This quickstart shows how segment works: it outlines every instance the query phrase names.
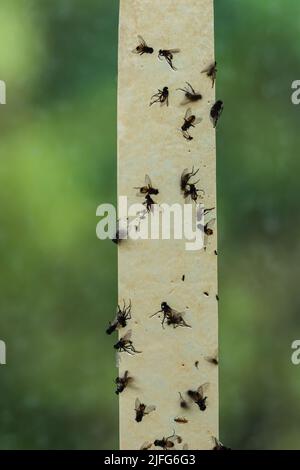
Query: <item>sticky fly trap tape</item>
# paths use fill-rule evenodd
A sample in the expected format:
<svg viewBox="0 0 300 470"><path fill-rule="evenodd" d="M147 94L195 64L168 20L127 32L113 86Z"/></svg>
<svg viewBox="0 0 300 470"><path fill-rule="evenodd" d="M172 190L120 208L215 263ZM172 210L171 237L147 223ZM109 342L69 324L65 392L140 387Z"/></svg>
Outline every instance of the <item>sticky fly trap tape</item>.
<svg viewBox="0 0 300 470"><path fill-rule="evenodd" d="M131 380L120 394L120 449L139 449L143 446L161 450L156 444L164 443L166 448L180 450L187 444L189 449L212 449L214 445L213 437L218 435L218 338L217 232L216 224L207 239L206 249L187 251L185 239L124 241L118 245L119 281L119 305L131 303L131 316L126 327L119 330L119 340L127 335L137 353L127 351L120 352L119 375L121 379L127 370ZM196 193L206 209L216 208L216 160L215 129L209 113L215 102L213 4L213 0L120 0L118 123L118 196L128 196L128 205L145 202L141 223L145 223L154 202L161 208L162 204L185 206L185 197ZM181 187L181 177L185 169L194 174L186 184L187 195ZM158 194L148 188L158 189ZM195 118L189 125L191 115Z"/></svg>

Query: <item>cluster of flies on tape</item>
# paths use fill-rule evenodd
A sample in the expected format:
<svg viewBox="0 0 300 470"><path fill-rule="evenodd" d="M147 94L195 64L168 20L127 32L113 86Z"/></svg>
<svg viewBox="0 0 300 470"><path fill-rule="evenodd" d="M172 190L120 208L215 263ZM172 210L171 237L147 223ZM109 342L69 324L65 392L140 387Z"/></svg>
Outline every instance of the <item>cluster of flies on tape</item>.
<svg viewBox="0 0 300 470"><path fill-rule="evenodd" d="M195 170L194 167L190 170L186 167L182 173L180 179L180 189L186 203L190 201L197 203L199 199L203 199L205 192L203 189L199 189L197 185L201 179L192 181L197 175L200 169ZM133 189L138 190L137 195L138 196L144 197L143 207L145 205L145 210L139 213L140 219L144 218L146 214L152 212L154 205L158 203L153 198L159 194L159 189L153 187L151 179L149 175L146 175L144 185L140 187L136 187ZM204 225L198 223L198 228L203 231L205 238L204 249L206 249L206 244L207 238L212 236L214 234L214 230L213 230L216 220L215 218L210 218L207 220L208 216L215 210L215 207L204 209L204 217L206 220ZM120 230L119 223L117 229L113 242L119 245L123 239L126 238L127 232L126 234L127 229ZM216 250L215 253L217 255Z"/></svg>
<svg viewBox="0 0 300 470"><path fill-rule="evenodd" d="M184 138L189 141L194 140L189 131L202 121L202 118L197 117L192 113L191 108L188 108L185 114L183 123L181 127L181 131ZM201 93L195 90L190 83L186 82L186 86L177 90L184 93L184 99L182 103L184 105L200 101L203 97ZM150 106L157 104L169 106L169 87L165 86L151 97ZM173 63L174 57L176 54L180 53L180 49L160 49L158 53L158 58L161 60L166 60L172 70L176 71L177 70ZM210 111L210 117L215 129L224 107L222 100L218 100L212 107ZM141 55L154 53L154 49L148 46L144 39L140 36L138 36L139 44L132 52ZM201 72L206 74L211 79L213 88L216 79L217 69L217 65L215 61Z"/></svg>
<svg viewBox="0 0 300 470"><path fill-rule="evenodd" d="M206 411L208 398L206 394L209 384L205 383L194 389L189 389L183 394L179 391L179 406L182 412L187 411L192 405L197 406L201 413ZM180 181L180 188L185 200L189 199L195 202L204 195L204 191L196 187L200 180L190 182L198 174L199 170L184 169ZM163 329L167 325L175 328L182 327L191 328L184 318L185 312L179 312L173 308L165 301L161 303L161 309L150 316L162 315L161 325ZM124 300L123 307L118 305L115 319L109 325L106 331L109 335L116 331L127 327L128 322L131 318L132 305L130 300L127 306ZM150 177L146 174L144 186L138 187L138 195L145 197L144 205L147 213L151 211L155 202L153 197L159 194L159 190L153 187ZM182 438L174 432L171 436L156 439L152 442L146 442L141 446L141 450L147 450L155 446L166 450L175 448L176 444L182 444ZM125 353L132 355L139 354L143 351L137 350L132 340L132 330L128 330L116 343L114 347L118 354ZM189 107L186 112L181 130L183 137L189 141L194 140L189 131L202 121L192 114ZM156 410L155 405L145 405L136 397L134 411L135 420L138 424L148 415ZM122 394L127 387L134 385L134 378L130 375L129 371L125 371L124 375L116 378L116 395ZM191 84L187 82L187 87L178 90L184 93L184 98L183 104L193 103L202 99L202 95L194 90ZM158 103L162 106L169 105L169 87L164 87L151 97L150 106ZM158 55L160 60L165 59L173 71L177 69L173 63L174 55L181 51L178 49L166 50L160 49ZM223 101L217 101L211 109L210 116L215 128L223 109ZM139 36L139 45L132 51L138 55L153 54L154 49L146 44L143 38ZM216 61L203 71L212 81L212 86L214 86L217 70ZM215 219L211 219L203 228L206 236L212 236ZM229 450L217 438L213 437L213 450ZM204 358L211 366L218 366L218 353ZM189 422L187 418L182 416L176 416L173 421L179 424L185 424ZM214 208L204 210L204 215L207 216ZM121 240L117 233L115 241L118 244ZM195 361L195 368L199 367L199 361ZM183 449L188 449L187 444L183 444Z"/></svg>
<svg viewBox="0 0 300 470"><path fill-rule="evenodd" d="M195 170L194 166L190 171L187 167L183 172L180 181L180 188L186 203L190 200L196 202L204 196L204 190L196 188L199 181L191 181L198 174L199 169ZM149 214L156 203L154 197L159 194L159 190L153 187L150 177L146 174L145 179L145 185L138 188L138 196L143 196L145 209L144 213L140 214L141 218L148 212ZM194 140L189 131L196 126L202 119L197 117L192 113L191 108L188 108L185 114L181 131L184 138L189 141ZM185 88L177 89L184 94L184 101L181 103L184 105L202 100L203 96L193 88L191 84L187 82ZM169 105L169 89L166 85L151 97L150 106L157 103L161 105ZM180 53L180 49L160 49L158 55L160 60L165 59L173 71L177 70L173 63L174 55ZM210 117L214 127L215 128L223 110L223 102L219 100L212 106L210 113ZM153 54L154 49L148 46L144 39L138 35L139 44L132 52L140 55L149 54ZM214 62L202 71L211 79L213 88L216 80L217 68L216 62ZM206 223L202 229L206 237L213 236L214 217ZM116 235L113 241L118 245L122 239L126 238L126 234L120 235L120 231L117 227ZM214 208L205 210L204 216L208 216Z"/></svg>
<svg viewBox="0 0 300 470"><path fill-rule="evenodd" d="M187 389L184 395L178 391L179 399L179 405L182 412L189 410L192 405L197 406L200 412L205 412L207 408L207 402L208 398L206 393L210 383L205 383L194 389ZM185 312L180 312L171 307L167 302L162 302L160 310L149 316L151 318L161 313L162 317L161 324L164 329L166 324L174 328L183 327L191 328L184 318ZM118 304L116 316L113 321L109 323L106 333L110 335L114 332L127 327L128 323L132 318L132 304L130 299L128 306L124 300L122 307ZM132 339L132 330L129 330L115 343L114 348L119 354L124 353L131 355L139 354L143 352L135 348ZM174 432L171 436L153 440L155 442L146 442L142 445L141 450L148 450L153 446L165 449L171 449L175 447L176 443L182 443L182 438ZM147 405L136 398L135 402L134 413L135 420L138 424L148 415L156 410L155 405ZM123 393L127 387L134 386L134 378L130 375L129 371L125 371L124 375L116 378L115 382L117 395ZM219 363L217 350L213 355L204 357L204 360L213 366L218 366ZM214 437L213 438L214 445L212 450L230 450ZM187 418L182 416L178 416L173 419L178 424L186 424L189 422ZM195 361L195 367L198 368L200 361ZM187 444L184 444L183 449L187 449Z"/></svg>

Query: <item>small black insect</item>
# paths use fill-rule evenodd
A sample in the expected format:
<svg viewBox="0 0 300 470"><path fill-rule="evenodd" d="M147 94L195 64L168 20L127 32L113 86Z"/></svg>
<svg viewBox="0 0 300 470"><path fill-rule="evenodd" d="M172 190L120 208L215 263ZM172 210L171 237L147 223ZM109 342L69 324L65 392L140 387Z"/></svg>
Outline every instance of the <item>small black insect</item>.
<svg viewBox="0 0 300 470"><path fill-rule="evenodd" d="M213 437L214 446L212 450L214 451L218 451L231 450L230 448L226 447L215 437Z"/></svg>
<svg viewBox="0 0 300 470"><path fill-rule="evenodd" d="M196 118L196 116L192 114L191 110L192 109L188 108L185 115L184 119L184 123L181 128L182 134L185 139L189 141L193 140L193 137L189 134L189 130L190 128L194 128L197 124L201 122L203 120L200 118Z"/></svg>
<svg viewBox="0 0 300 470"><path fill-rule="evenodd" d="M159 194L159 190L154 188L153 188L151 180L149 176L150 175L145 175L145 186L139 187L137 187L133 188L138 190L137 196L141 196L151 195L155 195Z"/></svg>
<svg viewBox="0 0 300 470"><path fill-rule="evenodd" d="M196 175L199 171L201 169L194 171L194 167L193 167L191 172L186 168L183 172L181 176L181 191L183 192L185 191L187 186L189 183L190 179ZM196 184L200 181L198 181L194 184Z"/></svg>
<svg viewBox="0 0 300 470"><path fill-rule="evenodd" d="M216 365L216 367L219 363L218 355L218 351L216 350L214 354L212 355L214 356L207 356L203 358L208 362L213 365Z"/></svg>
<svg viewBox="0 0 300 470"><path fill-rule="evenodd" d="M174 418L174 421L179 424L187 424L188 422L188 420L184 417L178 417Z"/></svg>
<svg viewBox="0 0 300 470"><path fill-rule="evenodd" d="M173 325L174 329L180 326L183 327L187 327L191 328L191 326L187 324L183 318L184 314L184 312L179 312L169 306L166 302L162 302L161 305L161 309L152 315L150 316L152 317L160 313L163 313L162 327L164 328L164 324L166 321L167 325Z"/></svg>
<svg viewBox="0 0 300 470"><path fill-rule="evenodd" d="M118 352L126 352L131 355L133 355L136 353L141 353L141 351L137 351L133 345L133 344L132 340L131 342L132 330L130 330L122 337L121 337L119 341L114 345L114 349L118 350Z"/></svg>
<svg viewBox="0 0 300 470"><path fill-rule="evenodd" d="M154 411L155 411L156 407L152 405L150 406L148 406L140 402L141 401L137 398L136 397L135 406L136 418L134 419L138 422L141 422L144 416L145 416Z"/></svg>
<svg viewBox="0 0 300 470"><path fill-rule="evenodd" d="M189 390L187 392L188 396L196 403L201 411L205 411L207 407L206 402L208 397L204 396L205 390L207 388L208 384L207 383L202 385L196 390L197 391Z"/></svg>
<svg viewBox="0 0 300 470"><path fill-rule="evenodd" d="M106 331L108 335L112 334L115 330L119 328L123 328L127 326L127 321L131 319L131 301L130 299L128 307L123 300L124 304L122 309L118 304L117 311L117 313L115 318L113 322L112 323L110 322L109 326Z"/></svg>
<svg viewBox="0 0 300 470"><path fill-rule="evenodd" d="M158 55L158 56L161 61L164 57L166 61L175 72L177 70L173 64L174 54L176 54L180 52L180 49L174 49L166 50L160 49Z"/></svg>
<svg viewBox="0 0 300 470"><path fill-rule="evenodd" d="M159 88L158 92L151 97L150 106L151 106L156 103L160 103L160 104L162 107L165 103L168 107L169 105L169 89L168 87L164 87L161 91Z"/></svg>
<svg viewBox="0 0 300 470"><path fill-rule="evenodd" d="M212 88L213 88L215 83L217 72L217 62L215 62L201 72L206 74L210 79L211 77L212 83Z"/></svg>
<svg viewBox="0 0 300 470"><path fill-rule="evenodd" d="M182 276L182 280L184 283L185 279L185 275Z"/></svg>
<svg viewBox="0 0 300 470"><path fill-rule="evenodd" d="M161 439L156 439L154 442L154 446L163 448L165 450L172 448L174 448L176 442L178 442L180 444L182 442L182 438L174 433L176 432L174 430L173 435L172 435L168 437L164 437Z"/></svg>
<svg viewBox="0 0 300 470"><path fill-rule="evenodd" d="M143 204L146 208L146 210L149 214L152 210L153 205L157 204L156 203L148 193L145 197L145 202L144 200Z"/></svg>
<svg viewBox="0 0 300 470"><path fill-rule="evenodd" d="M216 299L219 303L219 295L216 295Z"/></svg>
<svg viewBox="0 0 300 470"><path fill-rule="evenodd" d="M202 99L202 95L194 90L194 89L190 83L186 82L187 83L187 87L185 88L179 88L178 91L182 91L185 95L185 99L182 103L182 105L184 105L190 102L196 102Z"/></svg>
<svg viewBox="0 0 300 470"><path fill-rule="evenodd" d="M126 370L123 376L124 377L117 377L115 381L116 385L117 385L117 389L115 393L118 395L123 392L128 385L133 381L133 378L129 376L129 372L127 371Z"/></svg>
<svg viewBox="0 0 300 470"><path fill-rule="evenodd" d="M183 409L188 409L189 407L189 406L188 402L184 399L181 393L179 391L180 403L180 407Z"/></svg>
<svg viewBox="0 0 300 470"><path fill-rule="evenodd" d="M139 43L139 44L132 52L137 54L142 55L146 53L148 54L152 54L154 51L154 49L153 48L148 46L142 36L138 35Z"/></svg>
<svg viewBox="0 0 300 470"><path fill-rule="evenodd" d="M191 173L186 167L181 176L181 181L180 185L185 199L191 198L194 202L197 202L199 196L198 193L200 193L204 194L204 191L196 188L196 184L200 181L199 180L193 183L190 183L190 179L194 176L199 172L199 169L195 171L193 166Z"/></svg>
<svg viewBox="0 0 300 470"><path fill-rule="evenodd" d="M222 113L224 108L224 104L223 101L219 100L212 106L210 113L211 120L213 124L213 127L216 128L218 121Z"/></svg>
<svg viewBox="0 0 300 470"><path fill-rule="evenodd" d="M218 255L218 253L216 249L214 252L214 253L217 257Z"/></svg>
<svg viewBox="0 0 300 470"><path fill-rule="evenodd" d="M206 236L212 236L214 234L213 227L215 225L216 219L212 219L207 223L205 224L204 228L204 232Z"/></svg>

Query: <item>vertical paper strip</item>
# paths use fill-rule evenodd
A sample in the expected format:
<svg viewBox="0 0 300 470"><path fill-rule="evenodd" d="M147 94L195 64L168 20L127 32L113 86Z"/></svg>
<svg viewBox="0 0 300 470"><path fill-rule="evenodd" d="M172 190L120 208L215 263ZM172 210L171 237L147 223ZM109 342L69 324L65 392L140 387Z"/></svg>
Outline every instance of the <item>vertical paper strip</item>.
<svg viewBox="0 0 300 470"><path fill-rule="evenodd" d="M218 366L209 363L205 358L214 354L218 345L217 260L217 234L215 229L206 250L186 251L186 240L163 240L123 241L119 247L119 301L132 299L132 319L128 323L134 346L143 353L132 356L122 354L120 376L128 369L135 382L120 395L120 449L139 449L144 443L172 435L174 429L183 439L182 444L176 443L176 449L181 449L186 442L191 450L213 448L213 436L218 436ZM146 173L150 175L153 184L161 193L153 198L159 203L185 205L180 188L180 176L185 168L198 169L198 187L205 191L203 202L206 208L216 207L216 162L215 131L210 119L210 110L215 100L215 90L209 77L202 71L214 61L213 0L121 0L120 14L119 62L118 139L118 196L128 196L128 204L141 202L133 188L143 185ZM168 325L163 329L159 317L149 317L159 309L163 300L178 311L186 311L185 319L191 328L174 328ZM190 389L195 390L203 383L209 383L207 390L207 408L203 413L195 403L186 410L180 408L179 391L183 394ZM192 141L185 140L180 131L186 110L190 106L194 114L202 118L202 122L191 130ZM187 81L203 95L203 99L190 105L182 105L184 95L176 89L185 87ZM148 415L139 424L135 420L134 406L137 396L144 404L156 406L156 410ZM149 105L151 96L165 86L170 88L170 106ZM170 68L166 61L158 59L158 49L170 49L179 48L181 52L174 56L175 71ZM138 34L155 50L153 54L138 55L131 53L138 43ZM178 424L173 419L179 416L187 418L188 424Z"/></svg>

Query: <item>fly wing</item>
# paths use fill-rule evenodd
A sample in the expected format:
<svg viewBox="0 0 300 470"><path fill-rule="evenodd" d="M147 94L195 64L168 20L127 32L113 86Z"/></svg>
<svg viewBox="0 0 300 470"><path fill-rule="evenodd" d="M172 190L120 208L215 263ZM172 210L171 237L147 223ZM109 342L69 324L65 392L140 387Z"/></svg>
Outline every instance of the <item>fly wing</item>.
<svg viewBox="0 0 300 470"><path fill-rule="evenodd" d="M181 184L185 183L184 185L184 187L189 178L190 173L188 168L185 168L182 173L181 178Z"/></svg>
<svg viewBox="0 0 300 470"><path fill-rule="evenodd" d="M211 72L216 65L216 62L214 62L207 67L208 68L203 69L201 73L206 73L210 72L211 74Z"/></svg>
<svg viewBox="0 0 300 470"><path fill-rule="evenodd" d="M145 47L146 45L146 43L142 37L143 36L138 35L138 37L139 43L137 47L132 50L132 53L139 54L141 53L142 47Z"/></svg>
<svg viewBox="0 0 300 470"><path fill-rule="evenodd" d="M188 108L185 115L185 120L187 120L191 117L192 113L191 108Z"/></svg>
<svg viewBox="0 0 300 470"><path fill-rule="evenodd" d="M124 341L130 341L132 334L132 330L129 330L121 339Z"/></svg>
<svg viewBox="0 0 300 470"><path fill-rule="evenodd" d="M211 219L206 225L208 229L213 229L214 226L216 222L216 221L215 217L214 219Z"/></svg>
<svg viewBox="0 0 300 470"><path fill-rule="evenodd" d="M201 116L200 118L199 116L198 119L197 117L193 123L193 125L195 125L199 124L202 120Z"/></svg>
<svg viewBox="0 0 300 470"><path fill-rule="evenodd" d="M135 411L138 411L140 407L141 404L139 398L136 398L135 403Z"/></svg>
<svg viewBox="0 0 300 470"><path fill-rule="evenodd" d="M146 46L146 42L141 35L136 36L138 37L138 41L139 40L141 45Z"/></svg>
<svg viewBox="0 0 300 470"><path fill-rule="evenodd" d="M146 174L145 177L145 182L146 186L152 187L152 183L150 178L148 174Z"/></svg>
<svg viewBox="0 0 300 470"><path fill-rule="evenodd" d="M140 450L147 450L151 448L153 444L151 442L147 441L141 446Z"/></svg>
<svg viewBox="0 0 300 470"><path fill-rule="evenodd" d="M180 49L176 48L178 49L169 49L168 52L172 53L170 54L175 54L180 52Z"/></svg>
<svg viewBox="0 0 300 470"><path fill-rule="evenodd" d="M197 391L199 395L203 398L204 395L209 385L209 383L205 383L203 384L199 387L198 387Z"/></svg>
<svg viewBox="0 0 300 470"><path fill-rule="evenodd" d="M144 413L148 414L156 410L156 406L152 405L148 405L150 406L146 406Z"/></svg>

